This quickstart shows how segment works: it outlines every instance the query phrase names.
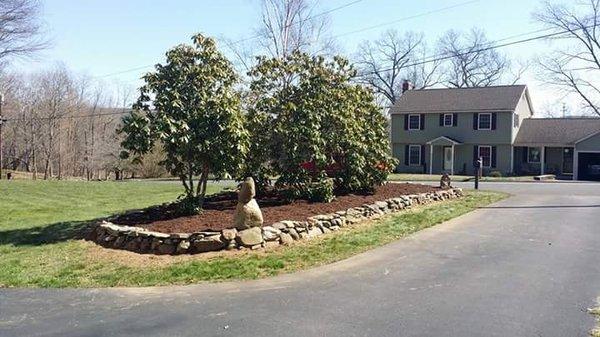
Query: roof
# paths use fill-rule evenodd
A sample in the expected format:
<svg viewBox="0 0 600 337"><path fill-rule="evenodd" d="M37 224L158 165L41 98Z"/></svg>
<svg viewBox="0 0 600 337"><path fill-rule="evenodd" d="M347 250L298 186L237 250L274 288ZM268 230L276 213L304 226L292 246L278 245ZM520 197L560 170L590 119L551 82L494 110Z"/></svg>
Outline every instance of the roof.
<svg viewBox="0 0 600 337"><path fill-rule="evenodd" d="M445 136L441 136L427 142L426 144L433 144L437 142L444 142L456 145L458 145L462 144L461 142L452 138Z"/></svg>
<svg viewBox="0 0 600 337"><path fill-rule="evenodd" d="M454 88L434 89L412 90L406 91L398 100L390 110L390 114L415 112L416 113L438 112L469 112L492 111L496 112L507 111L514 111L519 101L523 94L527 94L528 101L531 109L531 105L526 85L511 85L509 86L498 86L467 88Z"/></svg>
<svg viewBox="0 0 600 337"><path fill-rule="evenodd" d="M530 144L540 144L573 145L580 140L593 134L600 132L600 118L591 118L531 118L523 119L515 140L515 145Z"/></svg>

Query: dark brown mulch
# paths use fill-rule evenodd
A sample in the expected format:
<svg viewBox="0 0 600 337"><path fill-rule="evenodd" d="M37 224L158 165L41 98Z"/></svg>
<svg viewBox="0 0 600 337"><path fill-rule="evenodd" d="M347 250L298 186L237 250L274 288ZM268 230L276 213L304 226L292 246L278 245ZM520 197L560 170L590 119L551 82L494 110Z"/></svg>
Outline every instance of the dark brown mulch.
<svg viewBox="0 0 600 337"><path fill-rule="evenodd" d="M142 213L134 213L117 218L112 222L125 225L131 225L148 228L150 230L168 233L186 233L210 230L219 230L231 227L233 220L233 215L237 201L235 193L231 193L207 200L202 214L193 216L177 217L167 208L163 207L146 210ZM297 200L288 204L282 200L274 197L259 199L258 202L262 211L265 225L284 220L294 220L301 221L311 216L330 213L403 195L428 192L439 189L433 186L405 183L401 184L389 183L376 189L375 193L370 195L349 195L339 196L333 201L329 203L313 203L303 200Z"/></svg>

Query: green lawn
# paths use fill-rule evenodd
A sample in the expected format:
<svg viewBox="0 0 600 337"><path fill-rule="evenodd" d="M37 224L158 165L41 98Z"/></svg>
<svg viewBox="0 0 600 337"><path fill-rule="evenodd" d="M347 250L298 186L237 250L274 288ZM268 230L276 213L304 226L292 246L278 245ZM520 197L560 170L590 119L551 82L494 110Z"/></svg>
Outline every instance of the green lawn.
<svg viewBox="0 0 600 337"><path fill-rule="evenodd" d="M439 182L442 175L416 174L395 173L389 175L388 180L393 181L432 181ZM496 182L534 181L533 176L515 176L511 177L482 177L481 181ZM452 181L462 182L475 180L473 176L453 175L451 177Z"/></svg>
<svg viewBox="0 0 600 337"><path fill-rule="evenodd" d="M339 260L397 239L403 236L444 221L503 198L503 194L488 192L469 192L465 198L417 208L369 224L347 229L331 235L266 252L217 253L208 257L202 254L194 256L156 256L104 249L92 243L75 239L76 233L85 225L85 221L105 216L128 209L139 208L172 200L182 191L179 185L150 182L84 182L2 181L0 187L0 287L76 287L141 286L191 283L212 280L249 279L289 272ZM213 185L211 191L219 189Z"/></svg>

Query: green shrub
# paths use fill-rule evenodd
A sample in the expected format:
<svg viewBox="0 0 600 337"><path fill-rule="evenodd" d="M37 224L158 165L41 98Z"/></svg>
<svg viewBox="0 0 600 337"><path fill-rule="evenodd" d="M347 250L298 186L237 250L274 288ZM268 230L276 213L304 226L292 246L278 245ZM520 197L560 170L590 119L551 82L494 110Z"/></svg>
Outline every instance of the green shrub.
<svg viewBox="0 0 600 337"><path fill-rule="evenodd" d="M315 202L331 202L334 198L334 185L332 179L324 179L310 184L307 192L307 200Z"/></svg>
<svg viewBox="0 0 600 337"><path fill-rule="evenodd" d="M501 177L504 175L499 171L492 171L489 173L489 177Z"/></svg>

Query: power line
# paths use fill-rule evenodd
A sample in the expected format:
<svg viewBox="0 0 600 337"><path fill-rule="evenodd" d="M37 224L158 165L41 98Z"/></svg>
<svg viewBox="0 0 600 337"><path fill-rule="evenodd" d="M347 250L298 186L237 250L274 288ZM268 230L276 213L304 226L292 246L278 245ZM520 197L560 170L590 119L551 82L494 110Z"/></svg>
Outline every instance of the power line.
<svg viewBox="0 0 600 337"><path fill-rule="evenodd" d="M334 8L321 12L302 20L292 22L291 24L287 25L288 28L292 26L306 22L312 20L316 18L351 6L365 0L355 0ZM141 66L120 71L103 75L98 76L96 77L100 78L110 77L122 74L144 69L154 66L154 63L149 65ZM230 45L235 45L244 42L256 39L261 37L263 35L257 34L252 36L232 42Z"/></svg>
<svg viewBox="0 0 600 337"><path fill-rule="evenodd" d="M533 41L543 39L545 39L565 34L571 31L561 31L537 36L529 38L501 44L496 45L496 44L478 49L469 51L468 52L442 56L444 55L433 56L425 58L420 61L415 62L404 65L404 67L410 67L450 59L458 56L462 56L470 54L475 53L501 48L509 46ZM395 68L388 68L376 71L372 71L359 74L355 77L363 77L368 75L372 75L377 73L389 71L393 70ZM600 25L600 23L595 25L587 27L585 28L591 28Z"/></svg>
<svg viewBox="0 0 600 337"><path fill-rule="evenodd" d="M387 22L371 26L340 34L332 36L334 38L341 37L350 35L377 28L417 18L426 16L437 13L446 11L481 1L479 0L472 0L468 1L449 6L410 16Z"/></svg>
<svg viewBox="0 0 600 337"><path fill-rule="evenodd" d="M7 121L21 121L40 120L44 120L67 119L90 118L97 117L115 115L122 115L126 114L131 113L131 109L126 111L113 112L107 113L103 113L84 115L71 115L67 116L49 117L43 117L21 118L9 118L3 120Z"/></svg>
<svg viewBox="0 0 600 337"><path fill-rule="evenodd" d="M405 65L405 67L420 65L428 63L450 59L457 56L461 56L495 49L513 45L525 43L537 40L551 38L571 32L569 31L563 31L559 32L555 32L536 36L529 38L497 45L493 45L486 47L458 54L443 56L435 58L429 57L431 58L426 58L420 61ZM96 114L73 116L46 117L32 118L37 120L52 119L92 118L90 117L113 115L121 115L131 113L131 111L119 111L121 112L116 112ZM4 121L25 121L31 119L19 118L9 118ZM367 72L362 74L359 74L355 77L361 77L372 74L377 72ZM498 41L501 41L513 38L514 36L491 42L492 44ZM379 72L388 71L392 70L393 68L379 70ZM589 28L600 26L600 24L584 27ZM532 34L532 32L516 35L520 36ZM537 30L539 31L547 31L548 29Z"/></svg>

